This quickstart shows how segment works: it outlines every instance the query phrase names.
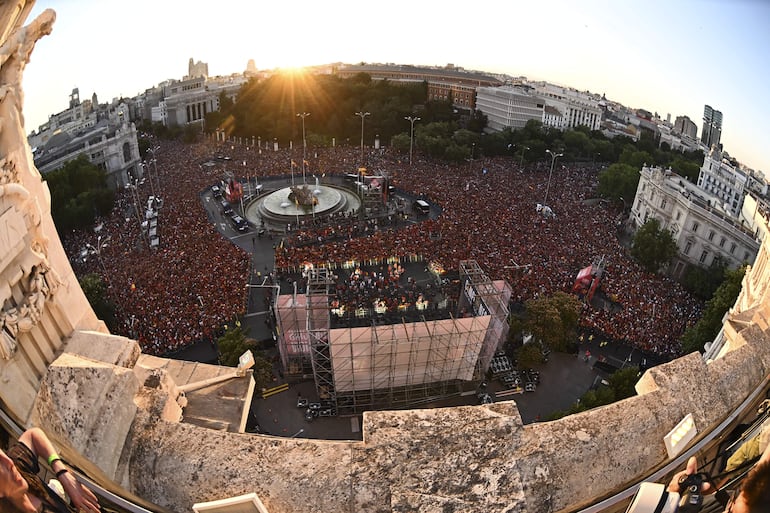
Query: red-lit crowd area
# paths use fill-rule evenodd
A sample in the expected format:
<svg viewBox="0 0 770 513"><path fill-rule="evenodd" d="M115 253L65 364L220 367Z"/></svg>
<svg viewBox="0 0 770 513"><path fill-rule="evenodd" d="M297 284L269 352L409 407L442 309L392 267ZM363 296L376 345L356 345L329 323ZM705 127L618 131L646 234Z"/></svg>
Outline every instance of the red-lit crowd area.
<svg viewBox="0 0 770 513"><path fill-rule="evenodd" d="M520 302L557 291L571 291L578 271L603 256L606 267L601 290L617 300L615 307L599 310L586 306L581 317L581 325L655 353L669 357L679 352L678 337L701 315L702 305L673 280L642 271L618 239L619 206L594 200L598 173L597 166L556 162L546 200L550 160L522 166L512 158L482 158L457 165L416 158L410 168L407 156L379 149L366 154L367 173L388 173L397 189L441 206L440 216L394 229L388 226L362 237L329 237L329 225L291 234L306 244L277 246L276 270L280 272L308 263L377 260L415 255L455 271L461 260L475 259L491 279L505 278L512 284L514 301ZM261 150L239 144L206 142L191 146L163 141L155 154L164 201L159 221L160 248L150 251L141 239L136 219L126 221L126 213L133 201L128 191L120 191L115 210L99 234L112 239L102 253L103 270L94 256L85 264L86 269L107 275L111 297L118 306L118 321L126 334L134 334L148 353L166 354L193 342L215 336L225 323L244 312L249 265L248 255L218 235L201 202L200 193L221 178L218 168L199 165L217 154L229 156L228 166L237 176L264 177L290 174L290 160L301 161L302 149ZM355 173L360 165L359 148L309 149L307 174ZM64 236L69 255L75 255L88 243L95 245L96 235L89 233ZM536 210L537 203L550 205L556 217L546 218Z"/></svg>
<svg viewBox="0 0 770 513"><path fill-rule="evenodd" d="M159 210L158 225L159 244L157 249L150 249L147 238L141 235L137 218L133 213L134 200L130 190L119 190L113 215L101 221L102 227L99 233L68 233L62 239L79 275L88 271L101 273L108 288L108 297L116 305L117 333L136 337L145 352L152 354L168 354L200 340L211 340L219 334L224 324L245 312L249 259L248 254L222 238L216 231L201 203L200 192L209 188L218 178L199 164L211 155L214 148L205 144L193 146L163 141L156 152L157 166L163 204ZM107 236L110 240L100 249L101 257L93 253L85 264L78 263L79 254L87 243L96 249L101 247ZM147 197L154 192L146 174L144 183L137 186L143 215Z"/></svg>
<svg viewBox="0 0 770 513"><path fill-rule="evenodd" d="M419 160L410 168L402 157L378 154L374 158L373 172L388 170L396 187L440 205L443 209L439 218L414 224L396 231L382 230L368 237L310 246L279 248L276 257L277 267L289 267L301 262L323 263L351 260L379 260L392 256L422 255L426 260L438 262L446 269L457 269L460 260L475 259L492 279L505 278L513 285L513 301L520 302L557 291L571 291L578 271L602 256L606 265L602 287L604 292L618 301L612 307L597 310L586 305L581 317L582 327L599 331L611 338L626 341L638 348L665 356L676 355L680 349L678 340L685 329L700 317L702 305L673 280L646 272L630 258L627 250L618 239L620 210L618 206L596 201L598 166L557 162L548 188L550 161L520 166L518 162L509 158L482 159L457 165ZM547 218L537 211L537 204L549 205L556 217Z"/></svg>

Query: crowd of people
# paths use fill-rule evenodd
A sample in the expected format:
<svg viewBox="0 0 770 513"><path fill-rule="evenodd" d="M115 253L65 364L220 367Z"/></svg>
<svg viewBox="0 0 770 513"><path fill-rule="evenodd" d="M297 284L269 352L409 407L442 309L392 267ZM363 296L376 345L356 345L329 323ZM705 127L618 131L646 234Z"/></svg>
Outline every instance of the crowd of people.
<svg viewBox="0 0 770 513"><path fill-rule="evenodd" d="M202 206L200 192L207 190L220 176L202 164L217 148L209 143L192 146L176 142L162 141L156 155L160 192L151 188L149 176L136 185L139 204L134 201L132 191L128 189L118 191L112 215L97 222L100 227L98 235L91 232L75 232L64 234L63 242L79 276L89 271L99 273L108 289L108 298L116 307L117 332L136 339L147 353L161 355L172 353L197 341L216 339L226 323L245 312L247 282L250 268L248 254L220 236ZM158 214L159 247L150 250L147 236L140 227L140 220L144 220L146 203L141 199L155 193L164 200ZM87 243L93 248L85 263L80 255Z"/></svg>
<svg viewBox="0 0 770 513"><path fill-rule="evenodd" d="M394 186L414 197L423 197L442 208L440 216L396 230L380 230L366 237L299 247L283 246L277 251L276 262L279 269L307 262L318 265L349 260L361 261L419 255L448 269L457 269L461 260L475 259L492 279L505 278L513 285L513 301L521 303L544 294L571 290L578 272L599 257L604 257L606 266L601 289L618 300L614 308L598 309L586 304L580 321L584 328L605 333L611 339L628 341L637 348L664 356L674 356L680 352L679 339L684 330L701 316L702 304L671 279L644 271L631 257L619 238L621 206L595 200L599 166L556 162L549 185L550 160L521 166L512 158L497 157L457 164L419 160L411 167L398 156L380 152L370 156L377 166L387 170ZM537 204L550 207L552 215L546 216Z"/></svg>
<svg viewBox="0 0 770 513"><path fill-rule="evenodd" d="M598 165L556 162L549 185L550 160L520 165L518 160L506 157L484 158L457 164L416 157L410 167L406 156L385 149L369 150L362 164L358 148L337 147L308 151L305 171L308 177L355 172L364 164L369 174L387 175L396 189L412 198L423 198L442 209L440 215L394 226L390 223L362 223L341 217L332 223L304 226L287 237L286 244L276 243L276 273L286 273L307 263L326 265L348 261L383 262L390 258L420 257L444 269L457 270L461 260L475 259L491 279L506 278L513 287L513 301L521 303L544 294L571 290L578 271L602 255L606 263L601 290L616 298L619 308L599 309L586 305L580 321L584 327L599 331L616 340L624 340L641 349L666 356L678 355L680 334L700 317L703 306L674 281L645 271L633 261L618 237L621 206L595 200ZM142 243L137 221L125 219L132 199L126 191L119 195L114 215L104 221L103 232L113 237L98 263L92 259L85 265L106 276L122 324L139 340L145 351L163 355L199 339L213 337L224 323L245 311L245 285L249 270L248 255L219 236L201 203L200 193L223 177L221 167L201 164L216 155L228 155L228 170L237 177L257 179L298 173L290 164L301 159L302 149L256 148L245 143L207 141L192 146L162 141L156 158L164 203L159 215L160 247L152 252ZM71 255L77 254L91 233L64 237ZM550 206L554 216L545 216L536 205Z"/></svg>

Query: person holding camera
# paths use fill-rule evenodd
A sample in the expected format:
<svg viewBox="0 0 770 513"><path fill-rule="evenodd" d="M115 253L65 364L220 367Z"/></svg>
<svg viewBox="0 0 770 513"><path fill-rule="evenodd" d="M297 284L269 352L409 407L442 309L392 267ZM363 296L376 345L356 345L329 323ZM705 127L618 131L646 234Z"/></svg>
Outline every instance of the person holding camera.
<svg viewBox="0 0 770 513"><path fill-rule="evenodd" d="M38 428L33 428L24 432L16 443L11 445L7 453L0 449L0 512L17 511L25 513L100 513L100 507L97 499L91 491L79 483L57 454L52 444L44 432ZM65 500L39 477L40 468L38 458L46 460L70 502Z"/></svg>
<svg viewBox="0 0 770 513"><path fill-rule="evenodd" d="M720 493L717 494L717 500L723 503L725 513L770 513L770 446L768 446L758 461L741 482L730 494L725 495L723 500L720 500ZM706 495L717 492L713 485L697 478L697 461L695 457L691 457L688 461L686 469L675 474L668 486L668 492L684 494L688 493L687 487L695 483L699 483L694 492Z"/></svg>

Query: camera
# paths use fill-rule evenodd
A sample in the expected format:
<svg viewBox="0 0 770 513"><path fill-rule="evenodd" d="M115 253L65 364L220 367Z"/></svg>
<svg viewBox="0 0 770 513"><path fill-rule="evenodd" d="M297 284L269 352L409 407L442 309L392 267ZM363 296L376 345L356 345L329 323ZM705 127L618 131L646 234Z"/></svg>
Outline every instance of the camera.
<svg viewBox="0 0 770 513"><path fill-rule="evenodd" d="M668 492L665 484L642 482L625 513L697 513L702 509L703 501L702 484L708 480L708 475L701 473L682 476L678 481L680 493Z"/></svg>
<svg viewBox="0 0 770 513"><path fill-rule="evenodd" d="M700 474L683 475L679 480L680 498L678 506L678 511L685 513L696 513L700 510L703 504L703 495L701 491L704 480L704 476Z"/></svg>

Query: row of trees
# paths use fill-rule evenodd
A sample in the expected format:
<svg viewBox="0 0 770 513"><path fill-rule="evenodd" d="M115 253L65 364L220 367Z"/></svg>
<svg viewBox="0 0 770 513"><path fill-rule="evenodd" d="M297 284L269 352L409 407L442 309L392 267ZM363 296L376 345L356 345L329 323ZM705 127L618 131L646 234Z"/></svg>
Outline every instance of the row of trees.
<svg viewBox="0 0 770 513"><path fill-rule="evenodd" d="M370 75L363 73L351 78L299 73L282 73L263 80L253 80L244 85L233 103L224 93L220 98L220 110L206 115L206 129L212 132L220 128L230 135L264 140L302 141L302 120L297 114L310 113L305 119L306 140L310 146L331 146L333 138L339 144L358 145L361 137L361 118L354 113L369 113L364 120L364 141L369 146L377 135L384 143L405 152L409 150L411 124L404 117L416 115L421 118L415 125L414 142L416 147L432 157L456 161L487 156L510 155L531 162L547 158L546 149L562 153L566 161L583 161L620 162L639 169L643 163L669 167L694 180L703 159L702 152L684 153L672 151L665 144L659 145L652 135L645 132L636 143L630 137L620 136L609 139L599 131L591 131L585 127L564 131L544 127L540 121L530 120L522 130L507 129L494 133L484 133L488 121L483 113L453 107L451 97L445 101L429 101L427 83L396 83L386 80L372 80Z"/></svg>

